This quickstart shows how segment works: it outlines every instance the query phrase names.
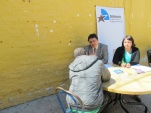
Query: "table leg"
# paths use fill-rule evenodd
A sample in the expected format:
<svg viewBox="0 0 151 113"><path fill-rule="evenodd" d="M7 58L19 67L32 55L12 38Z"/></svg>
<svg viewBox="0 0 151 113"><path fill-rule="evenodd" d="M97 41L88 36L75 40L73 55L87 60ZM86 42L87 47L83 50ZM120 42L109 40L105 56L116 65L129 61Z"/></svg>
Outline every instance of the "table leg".
<svg viewBox="0 0 151 113"><path fill-rule="evenodd" d="M124 104L137 105L141 105L145 107L145 111L143 112L147 113L148 110L146 106L141 102L126 102L123 98L122 94L116 94L114 99L110 101L107 105L108 106L114 102L113 106L114 105L116 104L119 99L120 103L120 104L123 110L127 113L129 113L129 112L124 106ZM110 97L111 99L111 94L109 95Z"/></svg>
<svg viewBox="0 0 151 113"><path fill-rule="evenodd" d="M144 103L140 102L126 102L123 98L121 94L120 93L121 97L120 102L122 104L123 103L124 104L137 105L141 105L145 107L145 111L143 112L147 113L148 109L146 105ZM125 112L127 113L126 110ZM120 105L122 106L124 105L122 105ZM123 109L124 109L124 108L123 107Z"/></svg>
<svg viewBox="0 0 151 113"><path fill-rule="evenodd" d="M129 113L129 111L123 106L123 102L125 105L125 101L123 99L121 94L119 94L119 98L120 104L123 110L127 113Z"/></svg>

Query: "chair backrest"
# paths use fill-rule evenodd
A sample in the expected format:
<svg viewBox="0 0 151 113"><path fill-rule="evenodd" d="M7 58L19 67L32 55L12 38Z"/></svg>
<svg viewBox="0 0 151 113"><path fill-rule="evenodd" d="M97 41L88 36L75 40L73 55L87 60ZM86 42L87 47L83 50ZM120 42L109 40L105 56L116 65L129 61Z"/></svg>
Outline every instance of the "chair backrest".
<svg viewBox="0 0 151 113"><path fill-rule="evenodd" d="M82 110L81 109L82 113L84 113L84 107L85 107L81 99L75 94L60 87L57 87L55 91L55 93L59 102L60 106L61 106L62 110L63 113L73 113L69 110L67 111L68 108L66 108L61 98L61 94L64 94L69 96L74 102L76 106L76 113L78 113L78 107L77 100L78 100L81 106Z"/></svg>
<svg viewBox="0 0 151 113"><path fill-rule="evenodd" d="M151 65L151 50L147 50L148 63L150 67Z"/></svg>

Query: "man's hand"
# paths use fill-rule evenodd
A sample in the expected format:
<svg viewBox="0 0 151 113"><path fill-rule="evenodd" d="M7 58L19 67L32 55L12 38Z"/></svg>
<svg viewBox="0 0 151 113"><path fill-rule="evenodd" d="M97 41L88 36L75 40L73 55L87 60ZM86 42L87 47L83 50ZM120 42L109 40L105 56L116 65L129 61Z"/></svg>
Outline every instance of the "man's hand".
<svg viewBox="0 0 151 113"><path fill-rule="evenodd" d="M91 53L93 54L88 54L88 52L85 52L86 55L96 55L96 52Z"/></svg>
<svg viewBox="0 0 151 113"><path fill-rule="evenodd" d="M89 55L88 52L85 52L86 55Z"/></svg>

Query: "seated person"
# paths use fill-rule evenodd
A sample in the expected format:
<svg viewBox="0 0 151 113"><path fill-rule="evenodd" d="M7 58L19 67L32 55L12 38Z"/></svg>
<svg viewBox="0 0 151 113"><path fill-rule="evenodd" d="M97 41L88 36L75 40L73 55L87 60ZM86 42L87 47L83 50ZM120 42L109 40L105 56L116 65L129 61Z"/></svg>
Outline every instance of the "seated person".
<svg viewBox="0 0 151 113"><path fill-rule="evenodd" d="M108 46L104 44L98 42L98 38L96 34L90 34L88 37L88 41L90 45L85 46L84 48L87 55L92 55L93 54L97 56L98 58L102 60L104 64L107 64L108 62Z"/></svg>
<svg viewBox="0 0 151 113"><path fill-rule="evenodd" d="M80 98L83 102L84 103L86 112L85 113L93 111L93 113L94 113L94 110L98 111L100 108L104 100L104 96L102 88L102 82L104 82L110 80L110 73L106 67L105 69L104 62L103 64L102 60L99 60L96 55L85 55L85 50L82 48L77 48L76 50L75 48L74 55L75 59L69 66L70 71L69 72L69 76L71 84L70 83L69 91L74 93L78 96L80 97ZM71 98L67 96L66 99L68 104L73 105L74 107L74 103Z"/></svg>
<svg viewBox="0 0 151 113"><path fill-rule="evenodd" d="M138 48L136 46L135 48L134 39L132 38L133 37L128 35L123 39L122 44L122 46L117 48L114 54L113 61L113 63L123 67L127 67L128 68L132 66L130 65L134 65L139 64L140 58L140 52Z"/></svg>
<svg viewBox="0 0 151 113"><path fill-rule="evenodd" d="M114 54L113 61L113 63L123 67L125 67L129 68L133 65L139 64L140 58L140 52L138 48L136 46L135 48L134 38L133 40L132 36L127 35L123 40L122 42L122 46L117 48ZM141 102L141 100L139 96L138 95L134 95L134 97L136 101Z"/></svg>

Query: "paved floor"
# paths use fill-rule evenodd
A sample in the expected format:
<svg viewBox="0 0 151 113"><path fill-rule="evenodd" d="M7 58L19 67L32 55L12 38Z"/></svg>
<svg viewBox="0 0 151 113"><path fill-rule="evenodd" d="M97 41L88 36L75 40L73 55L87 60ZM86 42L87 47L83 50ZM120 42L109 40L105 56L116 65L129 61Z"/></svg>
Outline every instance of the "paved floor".
<svg viewBox="0 0 151 113"><path fill-rule="evenodd" d="M35 100L22 104L12 107L1 110L0 109L0 113L62 113L62 112L56 97L57 96L53 95L51 96L50 96L42 98ZM115 104L117 105L107 107L102 113L125 113L121 107L119 103ZM128 109L130 113L143 113L144 111L144 107L139 105L136 106L132 105L125 105L127 109ZM142 95L141 98L143 103L148 107L148 112L146 113L151 113L151 95ZM133 96L124 95L125 100L134 101ZM64 97L64 101L65 103L65 99Z"/></svg>

